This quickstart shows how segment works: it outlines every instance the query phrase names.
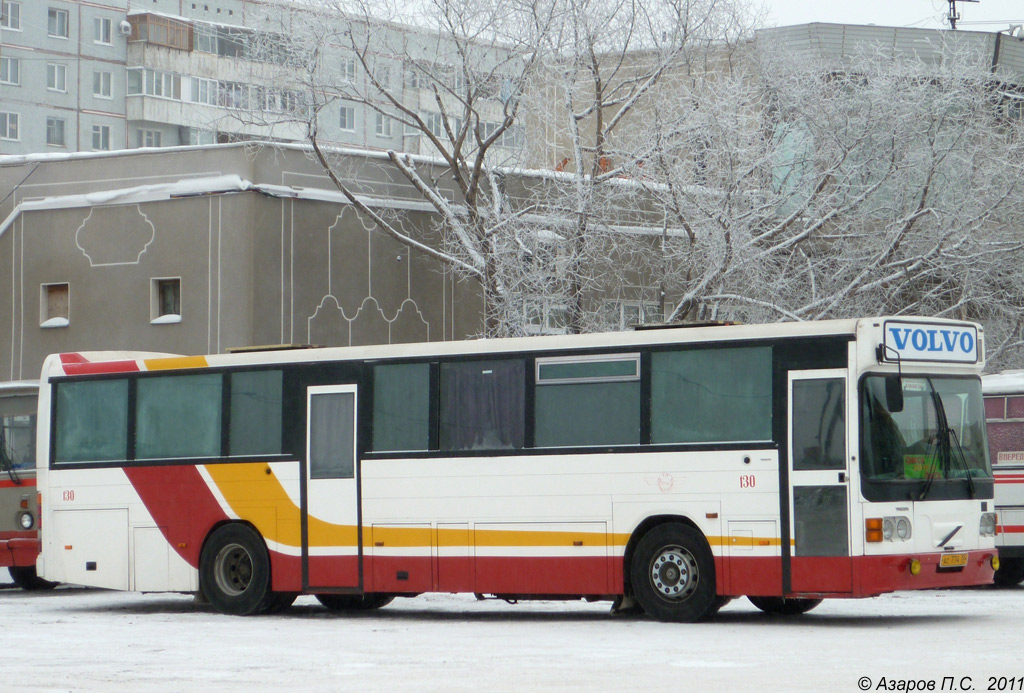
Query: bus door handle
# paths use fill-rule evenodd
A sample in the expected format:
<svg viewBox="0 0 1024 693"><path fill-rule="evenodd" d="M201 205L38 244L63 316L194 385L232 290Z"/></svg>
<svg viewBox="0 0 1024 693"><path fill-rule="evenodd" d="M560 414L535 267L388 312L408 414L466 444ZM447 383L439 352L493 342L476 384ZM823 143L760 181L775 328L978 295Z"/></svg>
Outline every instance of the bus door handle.
<svg viewBox="0 0 1024 693"><path fill-rule="evenodd" d="M841 483L846 483L847 479L846 478L846 473L844 472L839 472L838 475L838 481Z"/></svg>

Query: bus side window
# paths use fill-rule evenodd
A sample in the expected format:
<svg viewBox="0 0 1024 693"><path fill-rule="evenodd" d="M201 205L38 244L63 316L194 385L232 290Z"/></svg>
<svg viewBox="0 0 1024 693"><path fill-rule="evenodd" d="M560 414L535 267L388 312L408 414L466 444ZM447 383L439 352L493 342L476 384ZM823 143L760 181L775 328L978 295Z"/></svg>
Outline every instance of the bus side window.
<svg viewBox="0 0 1024 693"><path fill-rule="evenodd" d="M374 369L372 447L373 451L424 451L429 449L430 427L430 363L425 363L377 365Z"/></svg>

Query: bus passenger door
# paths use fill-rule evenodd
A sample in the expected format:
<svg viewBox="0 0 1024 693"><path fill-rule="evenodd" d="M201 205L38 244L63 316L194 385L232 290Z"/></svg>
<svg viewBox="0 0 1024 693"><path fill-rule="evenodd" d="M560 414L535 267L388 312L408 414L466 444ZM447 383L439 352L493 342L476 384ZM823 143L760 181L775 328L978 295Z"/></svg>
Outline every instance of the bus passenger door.
<svg viewBox="0 0 1024 693"><path fill-rule="evenodd" d="M302 511L302 547L303 587L309 591L357 591L361 589L361 540L359 530L359 473L356 456L357 385L332 385L307 387L307 431L305 488Z"/></svg>
<svg viewBox="0 0 1024 693"><path fill-rule="evenodd" d="M789 375L789 473L790 543L783 549L790 551L788 592L852 592L852 571L850 559L848 437L847 416L847 371L842 369L791 371Z"/></svg>

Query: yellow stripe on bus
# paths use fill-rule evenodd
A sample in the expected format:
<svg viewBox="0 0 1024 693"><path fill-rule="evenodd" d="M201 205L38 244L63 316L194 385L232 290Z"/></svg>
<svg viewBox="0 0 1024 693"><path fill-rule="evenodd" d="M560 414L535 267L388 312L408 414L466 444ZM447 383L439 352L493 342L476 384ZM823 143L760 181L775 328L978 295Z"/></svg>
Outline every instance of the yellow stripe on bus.
<svg viewBox="0 0 1024 693"><path fill-rule="evenodd" d="M266 540L285 546L301 547L300 510L265 463L206 465L206 470L235 515L253 524ZM610 534L564 531L435 528L424 526L373 526L371 539L367 530L367 541L391 548L429 548L435 539L438 547L518 547L627 546L630 534ZM308 520L309 544L313 547L354 547L359 542L355 525L336 525L311 516ZM754 537L746 540L755 546L780 546L780 538ZM718 547L731 545L728 537L708 536L709 545Z"/></svg>
<svg viewBox="0 0 1024 693"><path fill-rule="evenodd" d="M204 368L208 366L206 358L202 356L190 356L186 357L174 357L144 360L146 368L151 371L198 368Z"/></svg>
<svg viewBox="0 0 1024 693"><path fill-rule="evenodd" d="M301 547L300 511L273 474L267 474L268 466L264 463L241 463L205 466L207 471L235 515L252 523L266 540L286 546ZM356 526L350 525L335 525L310 516L308 520L309 546L357 546Z"/></svg>

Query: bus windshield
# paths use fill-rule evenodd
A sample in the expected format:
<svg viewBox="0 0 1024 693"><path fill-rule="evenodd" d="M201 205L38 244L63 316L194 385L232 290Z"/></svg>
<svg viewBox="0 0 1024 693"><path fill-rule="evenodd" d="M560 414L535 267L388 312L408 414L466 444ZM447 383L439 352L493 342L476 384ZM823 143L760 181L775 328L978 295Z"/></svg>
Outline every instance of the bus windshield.
<svg viewBox="0 0 1024 693"><path fill-rule="evenodd" d="M887 401L885 375L864 377L861 392L861 476L869 488L873 482L911 482L919 486L917 495L911 492L910 498L932 498L931 492L936 481L964 480L971 495L976 494L973 479L991 479L992 474L988 455L983 402L979 378L902 377L902 409ZM936 497L950 497L945 492Z"/></svg>

